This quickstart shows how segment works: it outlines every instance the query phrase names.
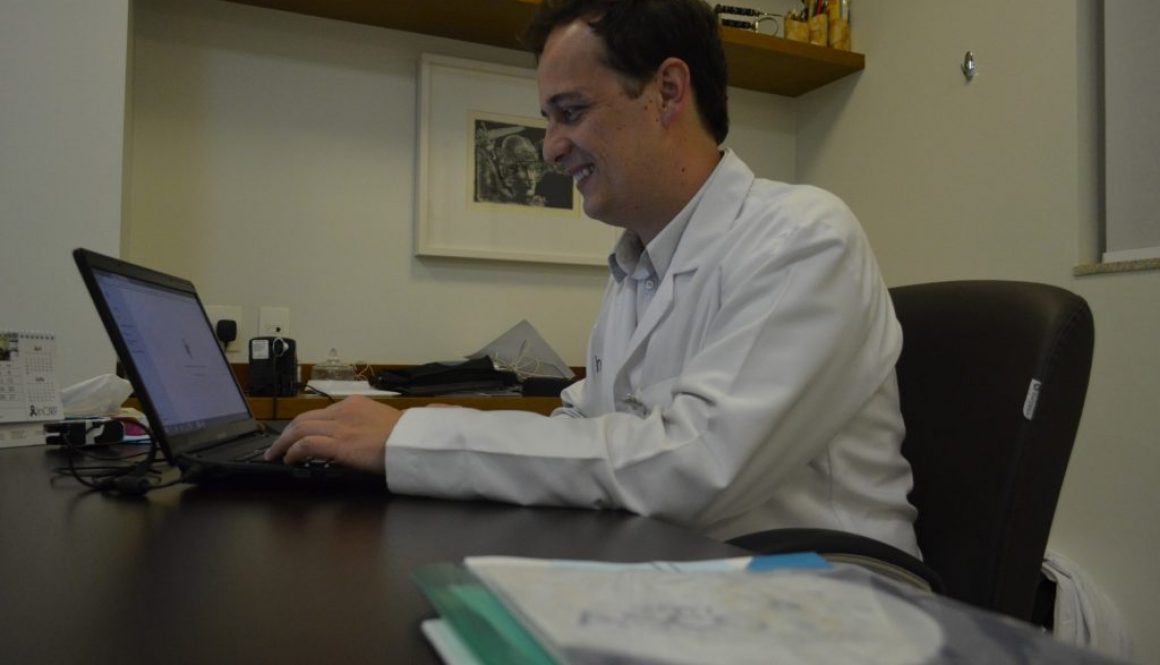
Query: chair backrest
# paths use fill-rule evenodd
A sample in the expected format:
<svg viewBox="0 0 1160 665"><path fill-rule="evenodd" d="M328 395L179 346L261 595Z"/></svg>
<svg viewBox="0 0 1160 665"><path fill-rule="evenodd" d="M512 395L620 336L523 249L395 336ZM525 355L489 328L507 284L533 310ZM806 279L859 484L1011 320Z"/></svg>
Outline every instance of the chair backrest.
<svg viewBox="0 0 1160 665"><path fill-rule="evenodd" d="M916 532L925 562L942 576L949 596L1023 619L1031 618L1049 531L1082 410L1089 377L1094 339L1093 315L1084 299L1068 291L1044 284L998 281L959 281L896 287L890 290L905 340L898 371L902 410L907 429L903 452L912 465L915 485L910 498L918 510Z"/></svg>

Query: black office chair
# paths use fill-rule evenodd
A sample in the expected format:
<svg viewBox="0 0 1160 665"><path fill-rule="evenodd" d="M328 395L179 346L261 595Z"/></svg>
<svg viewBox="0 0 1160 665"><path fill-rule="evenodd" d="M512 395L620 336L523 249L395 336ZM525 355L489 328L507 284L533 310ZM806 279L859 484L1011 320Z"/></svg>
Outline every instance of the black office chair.
<svg viewBox="0 0 1160 665"><path fill-rule="evenodd" d="M912 285L890 289L905 339L897 369L902 411L907 430L902 452L912 465L915 486L909 498L919 511L915 528L925 564L889 545L848 533L811 529L774 530L735 538L731 543L762 553L814 550L829 558L861 560L901 577L916 576L938 593L1031 622L1043 618L1035 610L1046 543L1086 394L1094 341L1093 317L1085 300L1069 291L1044 284L1002 281L963 281Z"/></svg>

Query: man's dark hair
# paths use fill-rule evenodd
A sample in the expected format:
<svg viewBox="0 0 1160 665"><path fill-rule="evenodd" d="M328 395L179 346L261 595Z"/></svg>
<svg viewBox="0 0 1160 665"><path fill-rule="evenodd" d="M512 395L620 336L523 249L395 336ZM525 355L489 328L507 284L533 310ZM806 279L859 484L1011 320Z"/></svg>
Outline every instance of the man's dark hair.
<svg viewBox="0 0 1160 665"><path fill-rule="evenodd" d="M719 145L723 142L729 130L727 103L727 71L725 57L714 12L703 0L545 0L525 33L524 43L537 59L541 57L549 35L556 28L580 19L586 21L605 44L605 64L626 79L629 96L637 97L666 58L677 57L688 65L700 117Z"/></svg>

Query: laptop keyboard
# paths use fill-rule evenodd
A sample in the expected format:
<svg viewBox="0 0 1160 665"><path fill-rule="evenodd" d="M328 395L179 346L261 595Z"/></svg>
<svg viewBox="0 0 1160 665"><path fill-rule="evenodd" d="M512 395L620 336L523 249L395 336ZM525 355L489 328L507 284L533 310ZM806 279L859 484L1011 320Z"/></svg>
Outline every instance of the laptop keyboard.
<svg viewBox="0 0 1160 665"><path fill-rule="evenodd" d="M242 453L234 457L232 461L239 462L267 462L264 458L264 454L269 447L269 445L265 445Z"/></svg>
<svg viewBox="0 0 1160 665"><path fill-rule="evenodd" d="M249 442L239 441L234 443L240 450L237 454L227 455L231 461L243 463L276 464L282 464L281 460L265 460L264 455L273 442L269 437L260 442ZM310 459L295 465L303 468L328 467L332 464L331 460L323 459Z"/></svg>

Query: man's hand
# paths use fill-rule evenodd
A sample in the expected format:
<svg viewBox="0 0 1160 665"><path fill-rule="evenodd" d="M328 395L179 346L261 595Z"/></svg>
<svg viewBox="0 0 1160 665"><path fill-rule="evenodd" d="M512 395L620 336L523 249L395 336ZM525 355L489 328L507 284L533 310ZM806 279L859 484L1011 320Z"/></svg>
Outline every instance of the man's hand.
<svg viewBox="0 0 1160 665"><path fill-rule="evenodd" d="M294 419L265 454L267 460L283 459L285 463L298 463L313 459L330 460L343 466L380 473L385 473L385 443L401 416L401 411L361 396L351 396L322 409L303 413Z"/></svg>

